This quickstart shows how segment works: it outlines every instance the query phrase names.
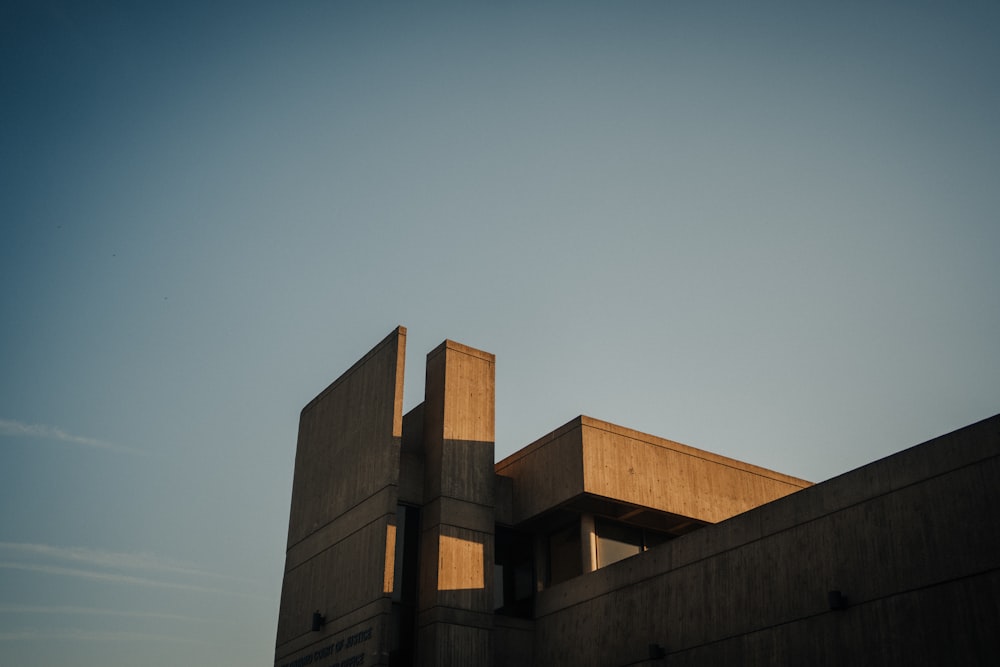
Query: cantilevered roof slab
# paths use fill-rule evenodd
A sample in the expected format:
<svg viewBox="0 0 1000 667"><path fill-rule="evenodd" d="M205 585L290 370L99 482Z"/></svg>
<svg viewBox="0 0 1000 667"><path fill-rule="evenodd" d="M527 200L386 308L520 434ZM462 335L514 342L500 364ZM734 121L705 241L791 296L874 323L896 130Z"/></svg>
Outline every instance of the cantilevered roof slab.
<svg viewBox="0 0 1000 667"><path fill-rule="evenodd" d="M679 525L685 520L700 524L717 522L812 485L807 481L585 416L580 416L495 465L496 474L512 479L512 517L514 525L531 520L553 510L589 507L614 507L616 511L596 512L626 517L631 510L636 514L645 508L674 517Z"/></svg>

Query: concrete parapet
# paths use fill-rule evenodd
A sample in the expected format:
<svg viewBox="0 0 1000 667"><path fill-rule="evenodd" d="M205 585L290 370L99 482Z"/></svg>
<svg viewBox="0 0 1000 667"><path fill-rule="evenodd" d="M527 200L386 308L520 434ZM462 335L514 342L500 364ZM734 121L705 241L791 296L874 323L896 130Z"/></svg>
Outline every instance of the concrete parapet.
<svg viewBox="0 0 1000 667"><path fill-rule="evenodd" d="M641 554L540 592L536 598L535 659L542 664L608 665L643 662L649 642L664 646L669 665L880 664L904 665L986 664L1000 652L1000 605L1000 415L661 545ZM831 604L829 592L838 591L838 605ZM580 643L579 637L595 637L594 643Z"/></svg>

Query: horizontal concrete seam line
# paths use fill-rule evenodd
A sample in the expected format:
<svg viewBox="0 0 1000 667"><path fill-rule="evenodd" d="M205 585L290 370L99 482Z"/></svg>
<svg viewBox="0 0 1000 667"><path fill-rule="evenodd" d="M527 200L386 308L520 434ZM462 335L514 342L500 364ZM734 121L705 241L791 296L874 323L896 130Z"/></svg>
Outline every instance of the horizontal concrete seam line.
<svg viewBox="0 0 1000 667"><path fill-rule="evenodd" d="M624 437L680 454L687 455L711 463L767 479L784 483L802 489L811 488L814 484L804 480L800 480L808 483L804 487L791 481L777 479L776 477L769 476L758 471L745 469L728 463L671 447L643 438L628 436L595 425L585 424L584 428L590 428L621 437ZM784 477L792 477L777 471L769 471ZM744 464L751 467L766 470L752 464ZM721 458L728 458L721 455L717 455ZM686 448L691 446L682 445ZM680 445L683 443L675 443Z"/></svg>
<svg viewBox="0 0 1000 667"><path fill-rule="evenodd" d="M304 645L298 649L294 649L283 655L281 659L285 658L292 654L297 653L315 645L330 640L331 636L343 632L348 628L344 628L336 633L322 636L315 641ZM367 621L374 622L380 616L386 616L387 614L383 612L379 612L371 616L363 618L353 625L360 625ZM305 632L288 640L276 648L276 652L296 640L314 633L310 632ZM345 616L374 603L368 603L368 605L364 605L343 615Z"/></svg>
<svg viewBox="0 0 1000 667"><path fill-rule="evenodd" d="M740 637L768 631L779 627L814 618L830 613L842 613L838 611L825 609L819 612L800 616L768 625L750 629L710 641L684 647L668 652L668 655L677 654L734 639ZM991 568L981 571L906 589L855 603L849 602L845 613L850 613L850 609L887 600L892 598L946 585L967 579L974 579L998 570L998 568Z"/></svg>
<svg viewBox="0 0 1000 667"><path fill-rule="evenodd" d="M380 604L385 599L391 597L387 594L373 601L366 603L340 614L337 618L341 618L349 616L354 613L364 609L369 606ZM369 620L373 620L380 616L391 616L391 611L387 611L383 612L378 612L371 616L364 617L361 621L352 623L352 625L358 625L362 622Z"/></svg>
<svg viewBox="0 0 1000 667"><path fill-rule="evenodd" d="M495 611L478 611L462 607L458 607L451 605L439 604L435 604L430 606L416 610L418 614L427 613L435 609L448 609L458 611L464 613L479 615L491 618L495 615ZM483 589L471 589L474 590L485 590Z"/></svg>
<svg viewBox="0 0 1000 667"><path fill-rule="evenodd" d="M397 505L398 503L398 484L389 484L382 487L369 496L353 505L336 517L318 527L300 540L286 548L286 554L294 548L310 539L314 535L323 530L354 510L385 491L386 489L397 488Z"/></svg>
<svg viewBox="0 0 1000 667"><path fill-rule="evenodd" d="M426 505L421 508L422 512L421 521L421 533L431 528L438 523L447 523L447 521L439 521L436 523L429 523L423 512L427 507ZM491 510L493 509L492 506L474 504L479 508L483 508ZM495 523L495 513L492 521Z"/></svg>
<svg viewBox="0 0 1000 667"><path fill-rule="evenodd" d="M779 529L748 541L712 553L706 556L682 563L665 571L635 579L626 586L636 585L650 581L669 572L676 572L693 566L721 555L733 552L756 543L848 510L861 505L865 503L946 475L955 473L963 469L979 465L986 461L1000 457L993 456L986 459L974 461L963 466L940 473L885 492L848 505L836 508L828 512L799 523ZM542 618L612 593L620 588L603 592L581 601L573 603L537 617ZM603 568L600 568L589 574L599 574Z"/></svg>
<svg viewBox="0 0 1000 667"><path fill-rule="evenodd" d="M484 625L478 625L446 621L432 621L421 625L417 625L417 631L422 630L437 625L441 625L458 626L488 632L490 632L492 628Z"/></svg>
<svg viewBox="0 0 1000 667"><path fill-rule="evenodd" d="M458 625L480 629L487 629L487 627L493 625L493 614L485 612L475 612L465 609L455 607L440 605L436 605L425 610L417 612L417 616L425 614L434 609L447 609L460 612L467 614L473 614L482 618L483 623L479 625L475 625L469 622L454 622L451 620L444 620L440 619L422 622L417 621L417 628L424 628L433 625L442 623L450 625Z"/></svg>
<svg viewBox="0 0 1000 667"><path fill-rule="evenodd" d="M286 570L284 574L289 574L320 555L338 545L342 542L382 519L386 517L394 516L395 515L386 513L375 517L373 520L359 527L355 530L345 535L340 539L333 543L326 546L300 562L291 568Z"/></svg>
<svg viewBox="0 0 1000 667"><path fill-rule="evenodd" d="M495 625L506 628L525 631L534 631L534 619L529 618L508 616L494 612L493 617Z"/></svg>
<svg viewBox="0 0 1000 667"><path fill-rule="evenodd" d="M496 611L477 611L462 607L458 607L451 605L439 604L435 604L425 608L416 610L418 616L427 614L437 609L451 610L466 614L473 615L492 620ZM483 589L473 589L476 590L485 590Z"/></svg>
<svg viewBox="0 0 1000 667"><path fill-rule="evenodd" d="M449 522L439 522L421 530L421 536L429 532L433 532L438 528L442 526L446 526L451 528L455 528L481 534L490 535L495 535L495 529L492 531L485 531Z"/></svg>
<svg viewBox="0 0 1000 667"><path fill-rule="evenodd" d="M440 618L429 620L417 620L416 625L417 628L425 628L429 626L442 623L452 625L458 625L488 629L494 627L492 616L487 614L477 614L478 618L471 619L467 618L460 619L456 617ZM453 608L449 608L454 611L458 611Z"/></svg>
<svg viewBox="0 0 1000 667"><path fill-rule="evenodd" d="M422 509L439 499L453 500L458 503L466 503L470 505L474 505L477 507L484 507L487 509L492 509L496 508L496 504L488 505L485 503L478 503L474 500L467 500L464 498L457 498L454 496L435 496L419 507Z"/></svg>
<svg viewBox="0 0 1000 667"><path fill-rule="evenodd" d="M421 537L428 533L433 532L443 526L489 535L495 535L495 528L491 531L480 530L476 528L471 528L467 526L459 525L452 522L443 521L421 528Z"/></svg>

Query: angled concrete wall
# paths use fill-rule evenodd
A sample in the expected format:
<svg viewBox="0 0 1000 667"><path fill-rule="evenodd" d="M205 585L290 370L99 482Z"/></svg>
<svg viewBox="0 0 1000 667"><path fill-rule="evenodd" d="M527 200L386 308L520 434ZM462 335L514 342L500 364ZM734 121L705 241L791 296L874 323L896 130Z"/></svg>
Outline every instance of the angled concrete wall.
<svg viewBox="0 0 1000 667"><path fill-rule="evenodd" d="M543 591L536 598L534 664L613 665L659 664L680 665L989 665L1000 655L1000 506L1000 420L997 416L687 535L610 566ZM828 592L841 591L847 602L847 609L831 610ZM649 660L650 643L664 647L666 660Z"/></svg>
<svg viewBox="0 0 1000 667"><path fill-rule="evenodd" d="M406 329L400 326L301 410L285 566L276 643L275 665L336 664L387 664L395 539L395 521L398 492ZM314 610L325 616L326 622L318 631L311 628Z"/></svg>

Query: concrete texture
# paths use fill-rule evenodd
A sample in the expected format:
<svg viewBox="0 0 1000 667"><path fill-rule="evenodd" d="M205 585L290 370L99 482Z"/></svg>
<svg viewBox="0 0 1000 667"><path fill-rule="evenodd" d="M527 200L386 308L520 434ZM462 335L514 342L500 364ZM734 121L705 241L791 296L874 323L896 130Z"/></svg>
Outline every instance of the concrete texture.
<svg viewBox="0 0 1000 667"><path fill-rule="evenodd" d="M448 340L428 354L423 408L424 508L422 517L419 598L417 621L417 638L420 665L492 665L492 636L495 476L493 472L494 446L494 389L495 363L493 355Z"/></svg>
<svg viewBox="0 0 1000 667"><path fill-rule="evenodd" d="M330 658L356 659L362 653L364 664L386 664L391 588L395 535L394 527L398 492L406 329L399 327L302 409L296 455L285 569L276 641L275 665L313 658L328 645L334 645ZM312 612L319 611L327 620L320 630L312 631ZM367 636L363 642L350 638L359 634Z"/></svg>
<svg viewBox="0 0 1000 667"><path fill-rule="evenodd" d="M424 402L401 415L406 332L401 326L305 407L301 414L275 659L276 667L383 665L520 667L562 665L993 665L1000 648L1000 415L818 484L581 415L494 466L494 355L447 340L427 355ZM599 561L617 538L625 550ZM325 623L312 630L313 611L325 615Z"/></svg>
<svg viewBox="0 0 1000 667"><path fill-rule="evenodd" d="M664 646L669 665L827 665L860 664L899 665L992 664L1000 650L1000 512L1000 415L655 548L643 554L541 592L536 599L535 659L539 664L622 665L647 663L650 642ZM831 611L827 595L837 589L847 598L847 609Z"/></svg>
<svg viewBox="0 0 1000 667"><path fill-rule="evenodd" d="M581 416L495 465L496 473L513 480L512 518L514 523L527 521L550 509L588 495L642 508L649 508L702 523L713 523L810 486L809 482L773 471L588 417Z"/></svg>

